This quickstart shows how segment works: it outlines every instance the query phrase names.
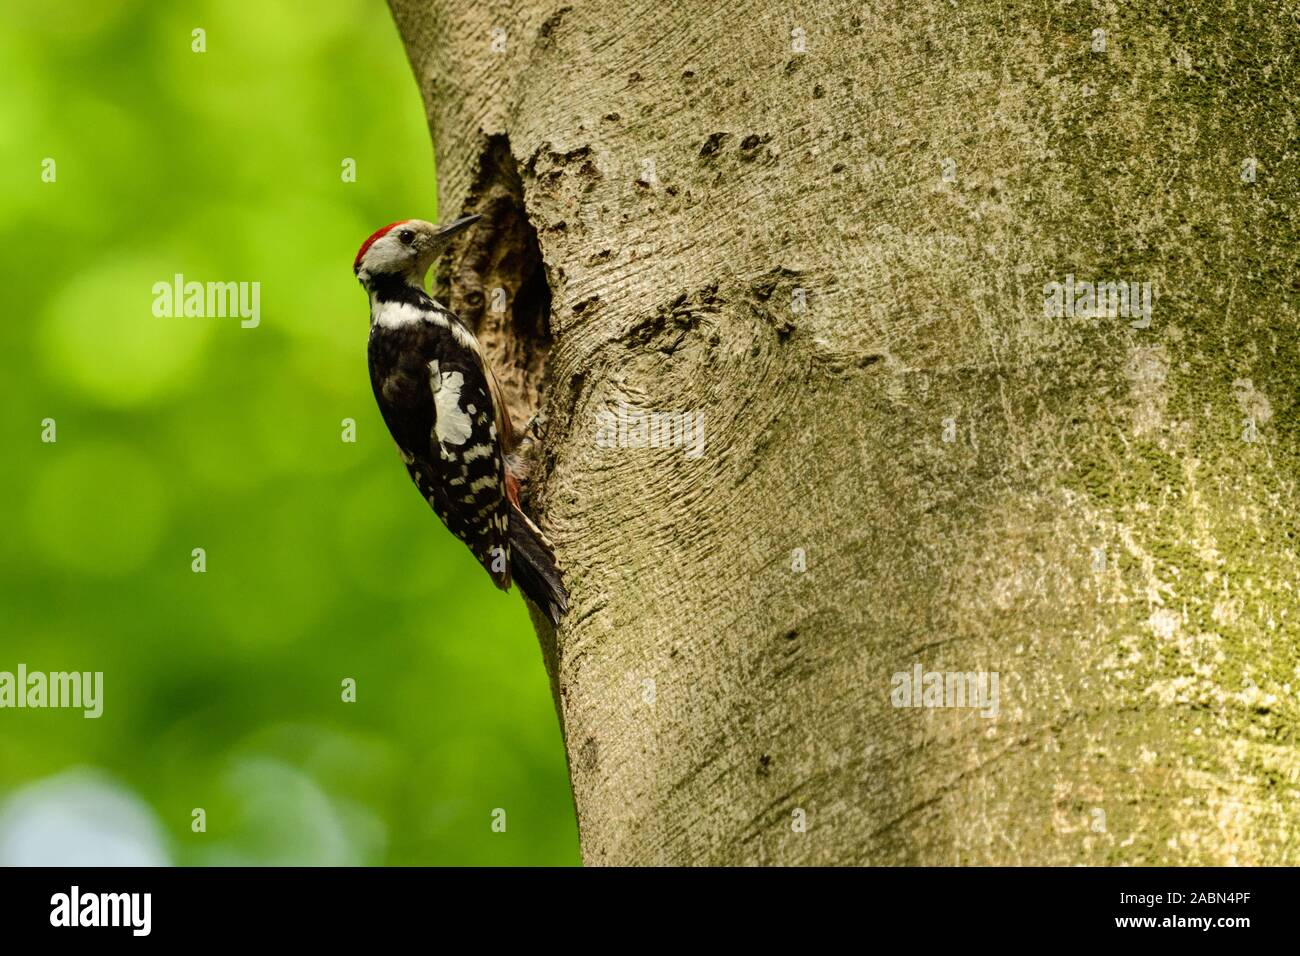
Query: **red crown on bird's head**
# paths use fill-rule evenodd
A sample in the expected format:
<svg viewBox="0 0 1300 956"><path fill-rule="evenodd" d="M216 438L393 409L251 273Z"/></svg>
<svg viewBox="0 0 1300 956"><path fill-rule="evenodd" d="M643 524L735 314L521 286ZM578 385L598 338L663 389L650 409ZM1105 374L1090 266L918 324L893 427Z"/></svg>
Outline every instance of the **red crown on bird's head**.
<svg viewBox="0 0 1300 956"><path fill-rule="evenodd" d="M401 220L389 224L381 228L373 233L364 241L359 250L354 261L354 273L358 270L362 259L367 251L371 246L375 242L397 226L401 225L410 220Z"/></svg>

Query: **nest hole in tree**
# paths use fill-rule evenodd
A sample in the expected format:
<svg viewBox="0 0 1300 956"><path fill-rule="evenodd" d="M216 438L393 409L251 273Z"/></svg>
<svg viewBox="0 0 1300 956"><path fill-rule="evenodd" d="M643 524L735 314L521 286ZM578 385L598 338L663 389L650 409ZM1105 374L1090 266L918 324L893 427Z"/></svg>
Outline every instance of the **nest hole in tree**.
<svg viewBox="0 0 1300 956"><path fill-rule="evenodd" d="M536 231L526 212L522 181L506 135L489 136L480 160L476 178L460 215L480 214L483 218L460 237L440 262L436 277L436 293L478 337L501 385L517 435L523 435L541 404L551 339L550 314L552 299Z"/></svg>

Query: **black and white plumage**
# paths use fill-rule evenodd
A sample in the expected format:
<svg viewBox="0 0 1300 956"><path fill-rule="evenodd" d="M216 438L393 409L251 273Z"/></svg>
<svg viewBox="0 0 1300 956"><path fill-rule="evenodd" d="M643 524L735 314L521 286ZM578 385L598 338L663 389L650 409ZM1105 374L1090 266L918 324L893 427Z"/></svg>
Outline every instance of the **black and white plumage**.
<svg viewBox="0 0 1300 956"><path fill-rule="evenodd" d="M447 309L424 292L424 277L451 235L480 218L474 215L442 227L420 220L404 220L385 227L368 238L357 254L353 270L370 297L369 367L372 386L380 410L414 484L448 529L465 543L499 588L507 590L513 579L554 625L567 610L567 597L549 543L519 505L519 484L523 476L514 457L515 440L508 412L492 370L475 336Z"/></svg>

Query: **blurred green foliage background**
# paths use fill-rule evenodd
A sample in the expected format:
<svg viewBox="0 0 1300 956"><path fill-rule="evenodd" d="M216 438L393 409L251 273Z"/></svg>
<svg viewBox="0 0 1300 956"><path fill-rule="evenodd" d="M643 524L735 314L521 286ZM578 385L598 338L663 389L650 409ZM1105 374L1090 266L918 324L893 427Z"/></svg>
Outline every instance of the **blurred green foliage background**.
<svg viewBox="0 0 1300 956"><path fill-rule="evenodd" d="M558 726L536 639L520 597L500 594L413 490L375 408L366 374L367 303L350 270L356 248L374 228L403 217L437 218L431 146L416 85L383 0L272 0L189 3L3 0L0 103L6 314L0 325L4 533L0 540L0 669L104 671L104 716L93 721L71 710L0 710L0 863L124 840L155 844L144 856L184 864L576 864L576 831ZM244 329L237 318L154 318L152 287L179 272L189 280L261 282L261 326ZM41 443L42 419L56 419L57 443ZM207 573L192 572L192 548L206 549ZM341 701L345 677L357 680L357 703ZM191 832L192 810L205 808L207 832ZM356 419L356 443L342 441L342 419ZM206 30L206 53L192 51L194 28ZM55 159L56 182L41 181L44 159ZM506 832L491 829L494 809L506 810ZM342 179L344 159L356 160L356 183Z"/></svg>

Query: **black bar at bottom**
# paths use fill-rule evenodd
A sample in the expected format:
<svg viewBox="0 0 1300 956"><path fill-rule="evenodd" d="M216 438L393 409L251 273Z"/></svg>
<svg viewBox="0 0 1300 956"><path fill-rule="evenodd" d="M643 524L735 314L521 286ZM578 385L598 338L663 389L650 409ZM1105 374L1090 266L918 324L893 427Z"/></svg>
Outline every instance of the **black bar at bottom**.
<svg viewBox="0 0 1300 956"><path fill-rule="evenodd" d="M39 936L44 943L75 935L79 945L150 939L200 943L285 940L298 944L380 940L396 936L452 940L479 933L483 942L498 942L513 931L542 946L562 942L605 946L658 940L665 945L716 938L728 944L790 933L810 941L830 931L861 941L882 940L901 932L914 942L1047 941L1098 939L1187 942L1194 937L1229 945L1239 940L1291 936L1294 930L1296 871L1285 869L912 869L590 869L552 870L498 869L29 869L0 871L0 931L8 943Z"/></svg>

